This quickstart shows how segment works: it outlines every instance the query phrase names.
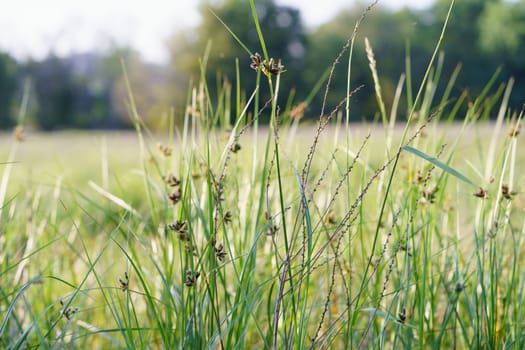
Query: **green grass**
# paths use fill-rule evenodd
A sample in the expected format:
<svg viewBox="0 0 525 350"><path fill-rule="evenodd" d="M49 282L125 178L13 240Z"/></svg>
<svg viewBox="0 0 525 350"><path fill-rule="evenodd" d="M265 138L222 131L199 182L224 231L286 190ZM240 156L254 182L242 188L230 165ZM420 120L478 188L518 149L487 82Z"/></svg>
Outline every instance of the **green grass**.
<svg viewBox="0 0 525 350"><path fill-rule="evenodd" d="M191 87L183 126L169 128L166 134L150 133L134 109L132 86L128 86L131 117L136 127L135 133L28 133L24 143L6 136L1 138L1 172L5 190L0 198L0 347L8 349L43 348L136 349L397 348L489 348L523 348L525 273L523 269L524 202L522 192L523 136L508 133L523 118L506 104L514 81L496 87L497 74L477 99L467 104L464 96L449 96L457 74L440 83L442 60L438 55L439 42L423 82L414 82L409 74L401 80L396 100L408 98L410 122L396 116L403 111L379 109L383 120L382 125L344 123L353 97L327 109L316 125L290 117L292 107L278 87L287 74L265 74L269 67L254 72L254 79L271 91L273 99L261 102L258 89L245 100L226 84L216 105L207 93L205 65L201 82ZM375 93L380 107L384 106L371 43L368 53L376 89L355 89L354 94ZM448 87L443 98L435 96L437 83ZM419 88L413 101L403 84ZM270 125L259 124L259 118L269 118Z"/></svg>

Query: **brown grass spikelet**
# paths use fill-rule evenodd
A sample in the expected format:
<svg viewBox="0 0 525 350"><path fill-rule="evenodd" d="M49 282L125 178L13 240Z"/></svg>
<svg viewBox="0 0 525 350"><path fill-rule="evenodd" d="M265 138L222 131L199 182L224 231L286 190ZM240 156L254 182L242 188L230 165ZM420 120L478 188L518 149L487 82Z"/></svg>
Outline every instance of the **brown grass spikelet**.
<svg viewBox="0 0 525 350"><path fill-rule="evenodd" d="M196 118L200 118L201 117L201 113L198 107L192 107L191 105L186 107L186 113Z"/></svg>
<svg viewBox="0 0 525 350"><path fill-rule="evenodd" d="M25 141L24 129L23 126L19 125L20 126L16 126L13 132L13 135L16 141L21 143Z"/></svg>
<svg viewBox="0 0 525 350"><path fill-rule="evenodd" d="M63 314L69 321L73 316L73 315L77 313L79 310L79 308L77 307L73 308L69 307L63 313Z"/></svg>
<svg viewBox="0 0 525 350"><path fill-rule="evenodd" d="M71 320L71 319L75 313L76 314L79 310L79 308L78 307L72 308L73 307L68 307L62 310L62 316L64 316L67 320ZM64 306L64 302L61 298L60 302L61 306Z"/></svg>
<svg viewBox="0 0 525 350"><path fill-rule="evenodd" d="M415 184L419 184L423 183L424 179L424 177L421 171L419 170L418 169L415 173L414 178L414 182Z"/></svg>
<svg viewBox="0 0 525 350"><path fill-rule="evenodd" d="M424 204L428 203L431 204L435 203L436 198L436 193L438 192L438 188L436 187L433 188L429 190L422 190L421 193L421 198L420 202Z"/></svg>
<svg viewBox="0 0 525 350"><path fill-rule="evenodd" d="M180 188L178 188L168 195L168 198L173 205L175 205L180 201L182 197L182 193Z"/></svg>
<svg viewBox="0 0 525 350"><path fill-rule="evenodd" d="M223 219L224 223L228 224L231 223L233 216L232 212L228 210L229 211L226 211L223 217Z"/></svg>
<svg viewBox="0 0 525 350"><path fill-rule="evenodd" d="M290 117L293 119L299 119L303 118L304 115L308 106L308 103L305 101L303 101L298 104L294 106L290 112Z"/></svg>
<svg viewBox="0 0 525 350"><path fill-rule="evenodd" d="M407 315L406 310L404 307L402 311L398 313L397 321L402 324L404 324L405 323L407 319Z"/></svg>
<svg viewBox="0 0 525 350"><path fill-rule="evenodd" d="M251 62L250 67L255 70L261 70L265 75L269 76L273 75L277 75L284 72L284 65L282 65L280 59L276 64L274 58L270 58L268 62L261 57L259 53L256 53L250 56Z"/></svg>
<svg viewBox="0 0 525 350"><path fill-rule="evenodd" d="M482 199L486 199L488 196L487 191L481 187L480 187L479 191L473 194L474 196Z"/></svg>
<svg viewBox="0 0 525 350"><path fill-rule="evenodd" d="M234 153L236 153L242 149L242 145L241 147L240 143L236 142L231 146L231 151Z"/></svg>
<svg viewBox="0 0 525 350"><path fill-rule="evenodd" d="M218 243L220 244L214 246L214 251L215 255L219 261L223 262L228 255L228 254L224 249L224 247L222 243Z"/></svg>
<svg viewBox="0 0 525 350"><path fill-rule="evenodd" d="M129 286L129 276L127 270L124 274L124 278L123 280L120 276L119 279L119 288L124 292L128 290Z"/></svg>
<svg viewBox="0 0 525 350"><path fill-rule="evenodd" d="M172 155L172 148L168 146L166 146L160 143L158 143L157 146L157 148L161 154L162 155L166 157L168 157Z"/></svg>
<svg viewBox="0 0 525 350"><path fill-rule="evenodd" d="M179 186L181 182L177 177L171 174L169 174L165 177L165 181L168 186L173 187Z"/></svg>
<svg viewBox="0 0 525 350"><path fill-rule="evenodd" d="M328 224L334 225L337 224L337 220L335 214L333 210L331 210L328 215L326 220Z"/></svg>
<svg viewBox="0 0 525 350"><path fill-rule="evenodd" d="M194 286L200 276L200 272L194 272L190 270L187 270L186 273L186 277L185 286L190 287Z"/></svg>
<svg viewBox="0 0 525 350"><path fill-rule="evenodd" d="M189 241L190 238L188 234L187 225L187 221L178 220L173 223L167 225L168 229L172 231L177 233L177 238L178 238L183 241Z"/></svg>
<svg viewBox="0 0 525 350"><path fill-rule="evenodd" d="M501 193L504 198L508 200L511 200L516 194L516 192L515 191L511 191L508 184L502 184L501 187Z"/></svg>
<svg viewBox="0 0 525 350"><path fill-rule="evenodd" d="M515 126L511 127L509 131L509 136L512 138L517 137L519 135L521 127L521 121L518 121Z"/></svg>

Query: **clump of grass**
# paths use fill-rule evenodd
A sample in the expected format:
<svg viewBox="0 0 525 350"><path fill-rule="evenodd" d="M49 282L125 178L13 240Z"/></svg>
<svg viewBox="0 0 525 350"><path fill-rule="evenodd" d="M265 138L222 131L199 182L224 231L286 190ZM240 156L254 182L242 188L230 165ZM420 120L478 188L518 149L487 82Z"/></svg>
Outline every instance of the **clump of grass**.
<svg viewBox="0 0 525 350"><path fill-rule="evenodd" d="M134 107L132 87L128 86L130 112L136 128L138 169L130 173L142 181L126 187L121 179L130 169L117 169L111 182L105 159L103 187L92 178L84 179L86 190L59 178L53 186L22 189L15 196L7 191L16 155L4 169L5 186L0 229L0 275L5 283L0 284L0 346L6 348L208 348L476 348L523 347L521 297L525 276L520 270L523 226L519 171L519 133L523 112L513 112L507 104L513 81L492 91L497 74L468 109L462 124L454 124L466 95L451 103L450 92L460 68L447 80L444 94L438 102L435 92L443 63L438 45L413 101L409 69L401 79L389 115L380 90L380 58L373 55L373 42L366 45L383 127L369 128L340 122L354 95L365 93L361 86L354 89L325 116L324 106L316 126L310 129L290 115L299 113L289 99L281 111L280 79L286 79L286 64L266 53L263 31L259 27L253 0L252 11L263 54L250 53L257 87L246 101L225 81L218 105L213 105L207 89L205 57L200 81L190 87L183 126L175 128L173 114L169 134L161 139L147 129ZM410 109L402 131L396 129L398 101L406 81ZM353 42L357 40L358 25L333 65L338 64L349 48L349 78ZM259 101L260 84L267 84L272 97L263 103ZM268 129L258 124L261 116L270 116ZM487 122L494 110L498 109L495 125ZM325 96L330 90L331 73L326 79ZM232 111L239 111L231 123Z"/></svg>

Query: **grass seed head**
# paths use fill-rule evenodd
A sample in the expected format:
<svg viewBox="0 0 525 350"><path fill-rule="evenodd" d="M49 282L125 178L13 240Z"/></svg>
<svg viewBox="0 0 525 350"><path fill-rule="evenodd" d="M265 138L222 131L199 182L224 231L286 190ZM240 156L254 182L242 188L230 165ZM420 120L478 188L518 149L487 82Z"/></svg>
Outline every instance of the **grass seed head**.
<svg viewBox="0 0 525 350"><path fill-rule="evenodd" d="M241 147L240 143L237 142L232 145L231 150L234 153L236 153L241 150L242 147Z"/></svg>
<svg viewBox="0 0 525 350"><path fill-rule="evenodd" d="M404 307L402 311L398 313L398 316L397 321L402 324L404 324L406 321L407 317L406 313L406 309Z"/></svg>
<svg viewBox="0 0 525 350"><path fill-rule="evenodd" d="M284 66L282 65L280 59L276 64L274 58L270 58L268 62L264 59L257 53L250 56L251 62L250 67L256 71L261 70L265 75L269 76L273 75L277 75L284 72Z"/></svg>
<svg viewBox="0 0 525 350"><path fill-rule="evenodd" d="M516 194L516 192L515 191L511 191L508 185L506 184L502 184L501 189L501 193L504 198L508 200L511 200Z"/></svg>
<svg viewBox="0 0 525 350"><path fill-rule="evenodd" d="M521 122L518 122L515 126L511 127L509 131L509 136L512 138L517 137L519 135L521 127Z"/></svg>
<svg viewBox="0 0 525 350"><path fill-rule="evenodd" d="M476 198L477 197L481 199L486 199L488 196L487 191L484 189L480 187L479 191L473 194Z"/></svg>
<svg viewBox="0 0 525 350"><path fill-rule="evenodd" d="M175 205L180 201L182 197L182 193L179 187L172 192L172 193L168 195L168 199L170 200L173 205Z"/></svg>
<svg viewBox="0 0 525 350"><path fill-rule="evenodd" d="M168 157L172 155L172 148L168 146L166 146L160 143L159 144L158 142L157 147L162 156Z"/></svg>
<svg viewBox="0 0 525 350"><path fill-rule="evenodd" d="M194 272L190 270L187 270L186 273L186 279L185 284L187 287L191 287L194 286L200 276L200 272Z"/></svg>
<svg viewBox="0 0 525 350"><path fill-rule="evenodd" d="M181 182L180 181L177 177L171 174L168 174L165 179L166 184L171 187L175 187L180 185Z"/></svg>
<svg viewBox="0 0 525 350"><path fill-rule="evenodd" d="M120 276L119 279L119 288L124 292L128 290L129 286L129 276L127 272L127 270L124 274L124 278L123 280Z"/></svg>
<svg viewBox="0 0 525 350"><path fill-rule="evenodd" d="M224 247L222 243L220 243L214 247L214 252L217 259L222 262L224 261L228 254L228 253L224 251Z"/></svg>
<svg viewBox="0 0 525 350"><path fill-rule="evenodd" d="M23 126L19 126L16 126L13 132L13 135L16 141L21 143L25 141L24 129Z"/></svg>
<svg viewBox="0 0 525 350"><path fill-rule="evenodd" d="M167 225L168 229L172 231L177 233L177 236L180 240L185 241L189 241L190 238L188 234L187 225L187 221L178 220L173 223Z"/></svg>
<svg viewBox="0 0 525 350"><path fill-rule="evenodd" d="M67 320L71 320L71 319L74 315L75 314L79 311L79 309L78 307L72 308L73 307L69 307L63 311L62 314Z"/></svg>
<svg viewBox="0 0 525 350"><path fill-rule="evenodd" d="M224 215L223 219L224 223L229 224L227 223L231 223L233 215L231 211L228 210Z"/></svg>
<svg viewBox="0 0 525 350"><path fill-rule="evenodd" d="M294 106L290 112L290 117L293 119L301 119L304 115L308 106L308 102L304 101Z"/></svg>

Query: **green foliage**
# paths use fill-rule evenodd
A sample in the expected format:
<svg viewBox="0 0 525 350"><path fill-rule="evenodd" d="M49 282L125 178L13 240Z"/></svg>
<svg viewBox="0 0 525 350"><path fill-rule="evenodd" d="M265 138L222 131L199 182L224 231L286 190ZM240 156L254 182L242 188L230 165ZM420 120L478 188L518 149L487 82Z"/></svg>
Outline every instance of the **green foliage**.
<svg viewBox="0 0 525 350"><path fill-rule="evenodd" d="M203 20L195 32L186 31L179 33L173 37L170 43L171 53L171 65L173 70L186 84L190 80L197 81L204 72L210 93L210 97L215 100L221 83L226 80L236 87L236 58L239 63L240 86L247 95L251 94L255 86L253 77L255 73L250 67L250 55L258 52L263 55L261 46L253 20L250 15L251 11L249 1L241 0L226 0L220 6L205 1L201 2L200 11ZM299 11L290 7L277 5L273 0L255 1L258 20L263 32L269 56L282 61L285 66L286 76L282 84L283 89L289 91L293 88L298 88L304 73L307 49L306 42L306 34L303 27ZM223 23L228 27L247 48L248 52L234 39ZM262 96L269 96L266 91ZM306 92L301 91L304 98Z"/></svg>
<svg viewBox="0 0 525 350"><path fill-rule="evenodd" d="M431 51L425 46L421 47L420 36L421 26L418 22L418 17L407 10L400 11L394 14L381 8L374 8L367 16L358 29L355 46L355 53L352 59L352 71L351 80L353 86L365 85L364 91L373 92L374 85L369 72L368 61L364 52L364 38L368 37L372 44L379 67L384 96L387 101L393 100L397 82L405 68L398 62L403 62L406 56L405 51L405 44L411 41L412 55L418 57L412 67L416 76L421 78L427 63L423 58L430 58ZM342 12L330 22L321 26L309 35L308 68L304 75L305 84L311 87L322 74L323 70L327 68L335 58L343 45L349 38L355 24L361 14L361 10L358 6ZM351 101L352 107L351 117L355 120L371 119L376 110L376 102L372 93L366 93ZM331 92L328 97L328 106L334 106L345 97L347 78L345 72L348 68L345 61L338 65L332 84ZM324 96L318 94L314 101L314 110L318 110Z"/></svg>
<svg viewBox="0 0 525 350"><path fill-rule="evenodd" d="M256 84L265 84L272 97L271 102L255 111L271 120L267 129L245 117L260 96L258 88L231 125L216 121L227 119L231 112L225 98L217 105L203 97L208 88L204 79L192 89L182 126L176 124L172 114L168 135L153 135L141 117L130 75L123 69L128 104L136 135L100 134L100 149L93 149L93 135L57 134L30 142L0 140L5 153L0 186L0 344L1 348L177 349L275 349L354 348L431 349L447 348L490 349L523 347L525 271L521 270L525 232L520 176L523 165L521 121L524 116L508 107L514 80L492 93L497 74L493 75L478 97L467 105L462 124L453 123L466 99L460 96L449 114L443 110L449 96L437 99L434 92L442 77L443 60L439 58L440 35L421 84L414 83L414 94L401 87L393 101L386 100L374 77L375 90L368 93L379 102L396 106L404 99L411 103L411 117L400 132L390 121L372 130L368 125L343 124L335 120L344 102L314 126L281 116L280 82L287 75L276 68L273 73L255 75ZM367 54L373 76L380 70L369 47ZM455 74L443 83L449 91L455 82ZM487 121L492 111L499 109L495 122ZM108 60L109 71L115 68L116 60ZM269 68L259 61L258 72ZM228 95L219 85L217 94Z"/></svg>
<svg viewBox="0 0 525 350"><path fill-rule="evenodd" d="M50 57L38 64L37 63L29 64L28 69L29 74L33 77L34 85L34 93L37 102L35 114L35 118L38 126L44 130L49 130L61 125L64 126L71 125L71 118L75 101L73 76L63 60L56 57Z"/></svg>
<svg viewBox="0 0 525 350"><path fill-rule="evenodd" d="M30 119L34 125L43 130L49 130L67 128L97 129L104 128L120 128L131 125L128 107L125 103L126 91L121 69L121 62L125 61L132 70L132 80L137 86L136 90L140 94L137 103L139 110L146 120L153 120L152 115L158 113L157 102L160 98L158 93L164 86L162 75L157 69L142 62L138 54L134 50L116 48L104 55L96 54L85 54L73 55L66 58L51 56L41 61L31 61L24 67L26 75L30 77L32 88L32 99L30 105Z"/></svg>
<svg viewBox="0 0 525 350"><path fill-rule="evenodd" d="M19 87L19 68L17 63L13 58L6 54L0 52L0 129L10 127L15 124L15 97Z"/></svg>
<svg viewBox="0 0 525 350"><path fill-rule="evenodd" d="M188 84L198 89L198 82L205 82L206 91L201 95L211 103L207 107L230 103L229 112L221 119L227 125L242 112L257 83L250 65L250 55L257 52L264 55L250 6L250 0L207 1L200 1L201 25L174 33L168 41L170 60L167 66L155 65L143 62L139 54L131 49L114 47L104 54L79 54L68 57L51 56L41 61L16 62L7 55L0 56L0 129L16 124L13 106L17 103L23 81L30 79L32 92L29 107L29 120L35 127L46 130L62 128L114 128L131 126L130 112L125 100L127 93L120 67L121 60L125 61L136 98L137 111L148 125L163 128L173 113L174 123L181 124L187 112ZM450 1L440 0L428 9L417 11L404 9L393 12L377 6L368 14L358 30L352 47L354 51L348 80L348 57L343 56L332 77L325 113L346 97L348 81L351 88L364 85L359 96L351 101L349 118L353 120L377 120L377 102L372 91L376 85L369 73L369 63L364 52L364 37L369 38L377 65L378 80L388 110L404 73L409 90L423 78ZM433 87L432 93L436 98L464 93L468 100L481 93L486 83L501 66L500 79L525 76L525 54L524 1L465 0L457 3L449 24L450 29L442 45L443 53L438 75L455 77L451 86L439 85ZM315 119L321 112L327 73L345 42L351 37L362 10L359 5L344 9L332 20L316 28L305 29L297 9L281 5L273 0L258 0L253 2L268 51L268 59L281 60L285 70L279 85L287 101L281 112L286 119L293 107L299 105L300 114ZM518 81L508 102L513 106L522 106L525 87ZM405 117L411 107L410 97L399 101L400 117ZM270 94L270 88L259 84L259 101L266 101ZM232 95L236 103L231 104Z"/></svg>

